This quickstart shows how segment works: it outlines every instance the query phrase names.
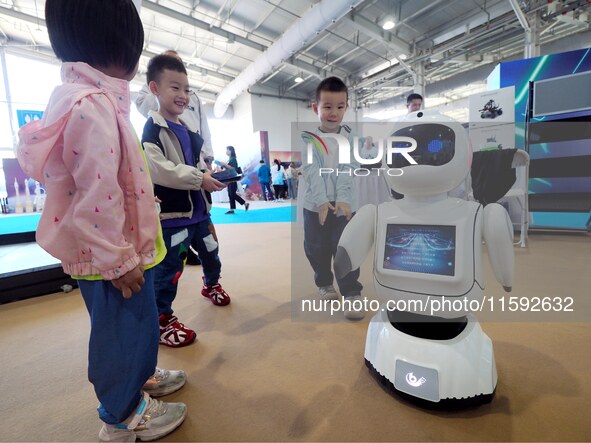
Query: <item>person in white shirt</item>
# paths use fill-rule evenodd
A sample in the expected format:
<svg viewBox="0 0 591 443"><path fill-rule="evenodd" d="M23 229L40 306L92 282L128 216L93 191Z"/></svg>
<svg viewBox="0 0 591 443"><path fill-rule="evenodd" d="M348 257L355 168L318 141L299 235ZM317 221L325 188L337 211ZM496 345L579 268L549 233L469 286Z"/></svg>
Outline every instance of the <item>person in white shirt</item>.
<svg viewBox="0 0 591 443"><path fill-rule="evenodd" d="M280 160L274 159L274 165L271 167L272 183L275 193L276 201L281 202L284 200L286 175L285 170L281 164Z"/></svg>

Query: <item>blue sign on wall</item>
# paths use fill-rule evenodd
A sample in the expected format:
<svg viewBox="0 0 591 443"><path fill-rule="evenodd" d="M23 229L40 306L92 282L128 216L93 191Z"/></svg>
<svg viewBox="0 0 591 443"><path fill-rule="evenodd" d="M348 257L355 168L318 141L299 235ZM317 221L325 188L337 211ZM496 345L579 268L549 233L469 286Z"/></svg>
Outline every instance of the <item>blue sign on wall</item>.
<svg viewBox="0 0 591 443"><path fill-rule="evenodd" d="M19 128L30 122L34 120L40 120L43 115L43 111L29 110L16 110Z"/></svg>

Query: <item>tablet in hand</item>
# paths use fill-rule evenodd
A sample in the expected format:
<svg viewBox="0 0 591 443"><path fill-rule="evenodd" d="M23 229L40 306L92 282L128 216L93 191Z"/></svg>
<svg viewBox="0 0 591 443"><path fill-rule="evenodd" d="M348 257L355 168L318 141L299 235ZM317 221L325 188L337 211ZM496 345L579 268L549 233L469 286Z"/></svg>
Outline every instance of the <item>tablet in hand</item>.
<svg viewBox="0 0 591 443"><path fill-rule="evenodd" d="M212 173L211 177L223 183L227 183L236 182L242 180L243 176L244 175L236 173L235 169L232 168Z"/></svg>

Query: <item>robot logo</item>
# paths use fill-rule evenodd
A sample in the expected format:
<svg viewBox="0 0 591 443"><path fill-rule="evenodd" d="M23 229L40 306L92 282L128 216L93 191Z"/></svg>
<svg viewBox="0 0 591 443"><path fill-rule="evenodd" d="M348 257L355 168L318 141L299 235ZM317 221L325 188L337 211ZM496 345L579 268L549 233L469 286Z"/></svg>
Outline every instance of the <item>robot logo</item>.
<svg viewBox="0 0 591 443"><path fill-rule="evenodd" d="M406 374L406 381L410 386L415 387L419 387L424 384L427 380L423 377L422 376L419 380L412 372Z"/></svg>

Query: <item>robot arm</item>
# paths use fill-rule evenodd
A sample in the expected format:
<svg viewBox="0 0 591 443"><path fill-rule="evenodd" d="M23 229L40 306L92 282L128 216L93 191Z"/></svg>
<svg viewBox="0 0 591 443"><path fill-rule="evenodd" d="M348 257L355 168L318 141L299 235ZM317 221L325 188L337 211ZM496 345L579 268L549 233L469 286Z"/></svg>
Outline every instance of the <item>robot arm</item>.
<svg viewBox="0 0 591 443"><path fill-rule="evenodd" d="M336 276L340 278L353 270L358 269L373 246L374 241L376 217L377 207L374 205L369 204L362 207L350 221L347 225L340 238L334 262L334 268Z"/></svg>
<svg viewBox="0 0 591 443"><path fill-rule="evenodd" d="M497 281L502 285L506 292L510 292L512 288L514 271L513 229L512 223L506 210L499 204L494 203L487 205L484 209L484 238L486 243L491 265Z"/></svg>

